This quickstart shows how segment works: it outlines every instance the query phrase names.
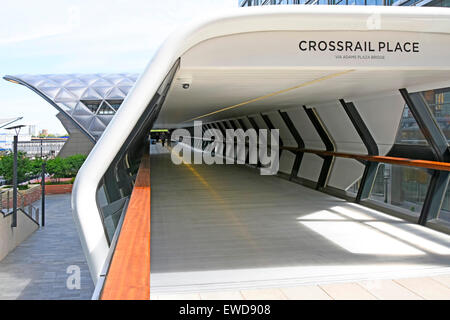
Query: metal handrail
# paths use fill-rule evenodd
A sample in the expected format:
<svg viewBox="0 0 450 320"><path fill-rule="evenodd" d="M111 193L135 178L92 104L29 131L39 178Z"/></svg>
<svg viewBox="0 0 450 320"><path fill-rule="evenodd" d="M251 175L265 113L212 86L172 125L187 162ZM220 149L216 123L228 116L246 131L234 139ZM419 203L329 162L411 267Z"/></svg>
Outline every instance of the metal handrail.
<svg viewBox="0 0 450 320"><path fill-rule="evenodd" d="M24 195L18 192L18 207L17 209L21 211L39 225L39 208L32 205L32 203L25 205L25 200L26 200ZM11 206L12 196L12 190L2 190L0 193L0 212L4 215L2 216L7 216L13 213L12 204ZM3 198L6 193L6 199Z"/></svg>

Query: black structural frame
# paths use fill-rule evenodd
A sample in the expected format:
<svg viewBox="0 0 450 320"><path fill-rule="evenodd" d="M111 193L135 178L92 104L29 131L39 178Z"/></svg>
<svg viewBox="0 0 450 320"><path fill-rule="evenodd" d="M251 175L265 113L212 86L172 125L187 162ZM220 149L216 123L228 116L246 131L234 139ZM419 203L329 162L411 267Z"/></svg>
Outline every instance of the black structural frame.
<svg viewBox="0 0 450 320"><path fill-rule="evenodd" d="M17 227L17 219L18 187L18 154L18 133L17 131L13 138L13 210L11 227L13 228Z"/></svg>
<svg viewBox="0 0 450 320"><path fill-rule="evenodd" d="M294 138L296 142L299 149L301 149L305 148L305 144L303 139L290 118L287 112L286 112L279 110L279 113L289 130L291 134ZM304 152L294 152L295 154L295 158L293 166L290 175L289 180L291 180L296 177L297 177L300 166L303 159Z"/></svg>
<svg viewBox="0 0 450 320"><path fill-rule="evenodd" d="M226 120L224 120L220 122L222 127L223 127L225 131L224 138L224 148L225 156L228 156L227 143L226 130L230 129L229 125L227 124Z"/></svg>
<svg viewBox="0 0 450 320"><path fill-rule="evenodd" d="M254 117L247 116L248 119L251 125L256 132L258 138L257 142L258 146L258 153L259 151L259 127L254 118ZM259 157L256 158L258 159L257 162L256 167L259 168L261 167L261 164L259 160Z"/></svg>
<svg viewBox="0 0 450 320"><path fill-rule="evenodd" d="M379 155L379 152L377 144L372 135L370 131L361 117L355 106L353 102L346 102L344 99L340 99L339 101L344 109L358 134L366 148L369 155L374 156ZM376 176L378 168L378 163L367 161L365 163L365 168L362 176L355 201L358 203L363 199L367 199L370 195L371 190L375 181Z"/></svg>
<svg viewBox="0 0 450 320"><path fill-rule="evenodd" d="M243 130L244 131L246 131L248 129L245 123L242 118L238 118L237 120L239 124ZM249 150L246 154L246 156L245 163L248 164L249 162Z"/></svg>
<svg viewBox="0 0 450 320"><path fill-rule="evenodd" d="M265 123L270 130L274 130L275 128L273 124L268 115L264 114L261 113L261 117L262 117ZM279 136L279 145L280 149L284 145L281 136ZM281 156L281 152L284 150L280 150L279 153L280 158Z"/></svg>
<svg viewBox="0 0 450 320"><path fill-rule="evenodd" d="M217 130L218 128L222 134L223 143L222 146L222 156L225 157L226 155L226 145L225 141L226 137L226 130L220 122L219 122L214 123L214 124Z"/></svg>
<svg viewBox="0 0 450 320"><path fill-rule="evenodd" d="M304 104L303 108L307 115L320 137L325 146L326 151L335 151L335 147L333 142L330 137L327 131L320 120L318 116L313 108L307 108ZM333 156L320 156L323 158L323 162L320 174L315 189L318 190L323 189L326 185L328 177L330 173L333 162Z"/></svg>
<svg viewBox="0 0 450 320"><path fill-rule="evenodd" d="M441 130L421 92L410 93L404 88L399 90L404 100L416 121L420 129L431 148L437 161L444 162L450 162L449 145L445 136ZM447 188L450 176L450 172L446 171L432 170L432 175L422 209L418 220L418 224L425 225L427 221L437 217L441 208L442 204Z"/></svg>

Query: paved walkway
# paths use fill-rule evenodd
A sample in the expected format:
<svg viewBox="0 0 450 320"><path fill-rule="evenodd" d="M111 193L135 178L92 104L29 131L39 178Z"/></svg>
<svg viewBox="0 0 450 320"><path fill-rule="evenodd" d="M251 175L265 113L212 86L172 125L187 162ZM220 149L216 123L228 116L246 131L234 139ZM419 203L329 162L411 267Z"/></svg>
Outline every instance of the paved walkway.
<svg viewBox="0 0 450 320"><path fill-rule="evenodd" d="M450 300L450 275L441 275L441 276L414 278L408 278L393 280L374 280L344 283L332 283L315 285L275 288L251 289L231 291L222 291L202 292L178 294L152 294L150 299L155 300L251 300L375 300L379 299L384 300Z"/></svg>
<svg viewBox="0 0 450 320"><path fill-rule="evenodd" d="M154 298L168 298L173 295L184 294L191 297L215 296L211 292L221 293L228 292L245 298L272 297L306 297L304 286L310 286L311 290L337 299L342 297L365 298L388 297L390 291L397 297L427 298L432 296L423 292L439 292L439 297L450 299L450 288L444 283L450 273L450 236L305 187L274 176L260 176L257 171L241 165L175 165L170 160L170 154L161 152L154 147L151 151L152 214L151 233L151 293ZM418 290L401 289L409 285ZM425 280L404 280L420 278Z"/></svg>
<svg viewBox="0 0 450 320"><path fill-rule="evenodd" d="M6 257L0 264L0 299L90 299L94 289L72 216L70 205L70 195L54 195L47 196L46 219L46 226L38 230ZM80 270L80 289L68 289L66 283L69 276L67 272L68 268L73 276L79 266ZM68 266L74 266L72 270Z"/></svg>

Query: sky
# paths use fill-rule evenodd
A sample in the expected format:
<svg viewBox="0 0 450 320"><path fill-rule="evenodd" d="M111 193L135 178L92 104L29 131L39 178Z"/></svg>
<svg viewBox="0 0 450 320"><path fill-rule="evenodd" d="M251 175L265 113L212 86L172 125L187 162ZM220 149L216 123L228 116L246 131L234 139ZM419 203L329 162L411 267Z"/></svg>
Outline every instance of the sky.
<svg viewBox="0 0 450 320"><path fill-rule="evenodd" d="M15 0L2 2L2 9L0 13L0 77L7 75L30 74L122 72L141 73L164 40L178 27L192 19L213 12L219 12L228 8L238 7L238 0L80 0L43 0L37 1ZM47 129L52 133L64 134L65 130L55 116L58 112L40 97L25 87L0 79L0 119L23 116L22 124L35 124L41 129Z"/></svg>

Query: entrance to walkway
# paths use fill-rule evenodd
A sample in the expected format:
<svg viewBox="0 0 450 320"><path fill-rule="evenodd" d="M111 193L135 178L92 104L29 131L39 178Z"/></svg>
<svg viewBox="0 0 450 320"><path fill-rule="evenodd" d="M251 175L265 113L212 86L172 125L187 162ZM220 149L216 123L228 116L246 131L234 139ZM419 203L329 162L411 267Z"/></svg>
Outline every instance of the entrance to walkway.
<svg viewBox="0 0 450 320"><path fill-rule="evenodd" d="M314 190L276 176L260 176L258 170L245 165L175 165L170 161L170 152L159 145L151 145L151 152L151 290L152 294L208 291L222 289L258 288L359 280L427 276L450 273L450 236Z"/></svg>

